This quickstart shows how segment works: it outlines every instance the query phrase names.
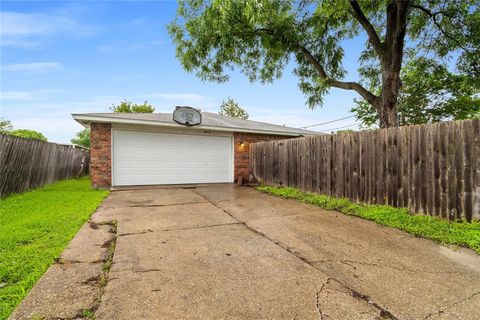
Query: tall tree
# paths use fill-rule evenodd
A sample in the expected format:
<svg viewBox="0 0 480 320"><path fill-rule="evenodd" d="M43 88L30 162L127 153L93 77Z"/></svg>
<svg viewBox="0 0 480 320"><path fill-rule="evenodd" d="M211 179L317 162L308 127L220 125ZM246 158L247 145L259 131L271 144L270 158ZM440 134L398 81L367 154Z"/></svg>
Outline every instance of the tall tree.
<svg viewBox="0 0 480 320"><path fill-rule="evenodd" d="M229 97L226 101L222 101L222 106L221 104L219 114L224 115L229 117L233 117L243 119L245 120L249 118L249 116L247 112L242 108L241 108L235 100Z"/></svg>
<svg viewBox="0 0 480 320"><path fill-rule="evenodd" d="M77 132L77 133L75 138L71 139L71 143L77 145L82 146L88 148L90 148L90 131L89 127Z"/></svg>
<svg viewBox="0 0 480 320"><path fill-rule="evenodd" d="M13 128L13 127L10 120L5 120L7 119L0 118L0 133L2 133L6 134L10 132Z"/></svg>
<svg viewBox="0 0 480 320"><path fill-rule="evenodd" d="M137 104L130 101L121 101L119 105L112 104L111 110L115 113L153 113L156 109L146 101L142 104Z"/></svg>
<svg viewBox="0 0 480 320"><path fill-rule="evenodd" d="M299 87L307 97L307 103L311 108L322 104L323 96L333 87L357 92L378 114L380 127L398 126L397 102L401 85L400 73L405 52L409 45L416 48L419 55L428 55L442 59L454 55L456 59L455 63L466 72L478 75L480 63L480 18L477 0L423 0L409 1L403 0L349 1L343 0L303 1L287 0L283 1L267 0L187 0L179 4L176 18L169 26L169 31L176 45L177 56L186 70L205 80L223 82L228 80L227 72L236 66L253 81L269 82L281 77L283 69L290 60L295 60L295 73L299 79ZM345 40L359 36L362 32L367 39L359 65L360 82L345 81L346 72L342 66Z"/></svg>

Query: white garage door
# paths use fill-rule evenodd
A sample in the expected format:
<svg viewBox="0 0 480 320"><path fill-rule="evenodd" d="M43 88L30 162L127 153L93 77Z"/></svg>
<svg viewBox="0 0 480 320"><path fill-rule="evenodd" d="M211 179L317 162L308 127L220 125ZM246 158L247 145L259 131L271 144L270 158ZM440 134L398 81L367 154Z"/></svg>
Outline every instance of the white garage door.
<svg viewBox="0 0 480 320"><path fill-rule="evenodd" d="M113 186L132 185L173 184L233 182L233 166L232 137L160 133L113 130Z"/></svg>

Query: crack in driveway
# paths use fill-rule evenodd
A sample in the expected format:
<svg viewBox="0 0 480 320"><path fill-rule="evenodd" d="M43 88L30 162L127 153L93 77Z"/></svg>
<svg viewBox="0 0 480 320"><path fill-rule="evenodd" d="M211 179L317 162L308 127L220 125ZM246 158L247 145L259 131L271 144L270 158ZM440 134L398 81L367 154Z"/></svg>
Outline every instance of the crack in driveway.
<svg viewBox="0 0 480 320"><path fill-rule="evenodd" d="M328 277L324 284L323 284L318 292L316 292L316 308L319 314L320 318L320 320L323 320L324 318L323 312L322 312L320 304L320 295L325 287L329 282L332 278L330 277Z"/></svg>
<svg viewBox="0 0 480 320"><path fill-rule="evenodd" d="M162 231L166 232L171 231L176 231L189 230L200 229L216 227L222 226L235 225L242 224L238 222L233 222L231 223L225 223L209 225L202 226L198 226L181 228L171 228L159 230Z"/></svg>
<svg viewBox="0 0 480 320"><path fill-rule="evenodd" d="M217 224L198 226L189 227L181 228L170 228L155 230L155 231L150 229L142 231L125 233L120 234L117 236L123 236L138 235L156 232L161 232L180 231L189 230L200 229L217 227L222 226L235 225L240 224L242 223L237 222L233 222L231 223L227 223Z"/></svg>
<svg viewBox="0 0 480 320"><path fill-rule="evenodd" d="M149 233L154 232L153 230L149 229L147 230L146 230L135 232L124 233L117 235L120 236L127 236L134 235L145 234Z"/></svg>
<svg viewBox="0 0 480 320"><path fill-rule="evenodd" d="M447 307L432 313L429 314L423 319L426 320L434 316L439 315L452 308L456 306L465 301L467 301L478 295L480 295L480 291L476 291L478 292L475 292L469 296L465 298L459 300Z"/></svg>
<svg viewBox="0 0 480 320"><path fill-rule="evenodd" d="M192 202L179 203L165 204L150 204L140 205L142 204L126 206L126 208L139 208L158 207L179 206L184 205L199 204L204 203L208 203L208 201L196 201Z"/></svg>
<svg viewBox="0 0 480 320"><path fill-rule="evenodd" d="M207 200L211 204L225 213L237 221L249 230L254 233L266 239L289 253L298 259L302 261L311 267L322 273L325 273L318 268L305 258L299 255L294 252L289 248L284 246L277 241L275 241L267 236L267 235L255 229L249 225L245 222L239 220L231 213L227 210L218 205L217 203L212 201L202 194L195 190L191 191ZM368 296L350 288L340 281L332 277L327 278L333 280L334 280L349 291L354 298L358 298L362 300L375 307L379 312L381 318L388 318L394 320L400 320L395 315L372 300ZM317 309L322 317L323 316L317 305ZM327 280L322 287L322 288L327 284L328 280Z"/></svg>

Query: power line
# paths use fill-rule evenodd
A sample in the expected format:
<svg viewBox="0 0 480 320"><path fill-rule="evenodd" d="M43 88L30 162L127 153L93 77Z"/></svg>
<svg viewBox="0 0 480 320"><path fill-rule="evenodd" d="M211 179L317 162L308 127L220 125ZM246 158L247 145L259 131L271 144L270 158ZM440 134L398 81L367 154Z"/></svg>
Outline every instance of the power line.
<svg viewBox="0 0 480 320"><path fill-rule="evenodd" d="M350 116L333 120L321 123L310 125L301 127L299 128L304 128L304 129L308 128L322 125L331 123L336 122L347 119L355 117L353 114L352 116Z"/></svg>
<svg viewBox="0 0 480 320"><path fill-rule="evenodd" d="M337 130L345 128L352 127L358 125L358 123L353 123L355 124L352 124L340 127L324 130L321 130L321 132L328 132Z"/></svg>

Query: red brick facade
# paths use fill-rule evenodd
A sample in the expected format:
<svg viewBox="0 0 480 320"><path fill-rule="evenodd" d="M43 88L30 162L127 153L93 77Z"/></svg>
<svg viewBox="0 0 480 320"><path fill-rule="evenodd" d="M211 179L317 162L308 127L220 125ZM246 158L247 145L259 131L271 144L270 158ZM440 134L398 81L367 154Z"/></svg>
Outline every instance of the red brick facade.
<svg viewBox="0 0 480 320"><path fill-rule="evenodd" d="M91 144L90 149L91 159L90 166L91 182L93 187L98 188L107 188L111 187L112 164L111 153L111 124L107 123L91 123ZM234 133L234 178L242 177L242 181L246 182L250 180L249 163L249 144L256 142L284 139L290 137L283 136L245 133Z"/></svg>
<svg viewBox="0 0 480 320"><path fill-rule="evenodd" d="M91 132L90 153L91 157L90 166L91 183L94 188L109 188L111 185L111 123L91 123Z"/></svg>
<svg viewBox="0 0 480 320"><path fill-rule="evenodd" d="M257 142L266 141L276 140L292 138L288 136L268 135L261 134L243 133L234 133L234 179L241 177L244 182L250 181L249 158L249 144Z"/></svg>

